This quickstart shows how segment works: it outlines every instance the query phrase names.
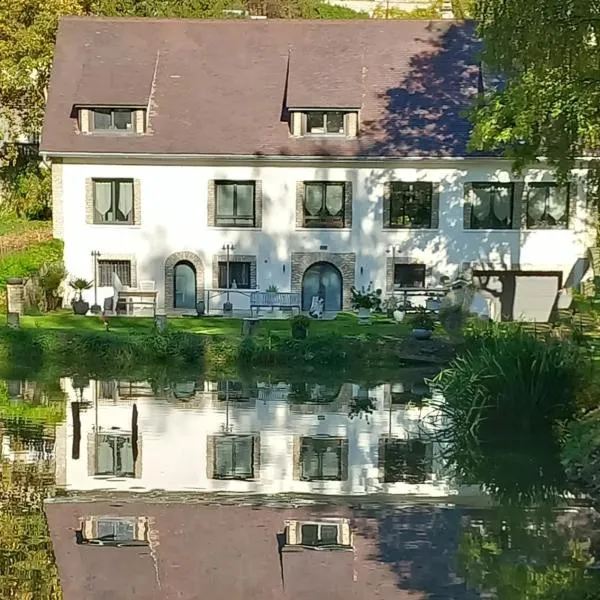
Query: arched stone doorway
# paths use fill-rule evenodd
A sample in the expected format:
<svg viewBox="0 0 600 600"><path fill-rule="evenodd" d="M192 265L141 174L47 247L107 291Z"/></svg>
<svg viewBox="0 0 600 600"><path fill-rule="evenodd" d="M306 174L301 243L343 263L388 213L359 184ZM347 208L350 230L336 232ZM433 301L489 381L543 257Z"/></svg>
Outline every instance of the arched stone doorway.
<svg viewBox="0 0 600 600"><path fill-rule="evenodd" d="M204 298L204 266L199 256L194 253L185 251L171 254L165 261L165 310L185 311L194 310L197 302Z"/></svg>
<svg viewBox="0 0 600 600"><path fill-rule="evenodd" d="M313 264L305 271L302 282L302 308L305 312L310 309L313 296L319 296L324 302L324 310L334 312L341 311L343 302L343 280L341 272L336 266L329 262L322 261Z"/></svg>

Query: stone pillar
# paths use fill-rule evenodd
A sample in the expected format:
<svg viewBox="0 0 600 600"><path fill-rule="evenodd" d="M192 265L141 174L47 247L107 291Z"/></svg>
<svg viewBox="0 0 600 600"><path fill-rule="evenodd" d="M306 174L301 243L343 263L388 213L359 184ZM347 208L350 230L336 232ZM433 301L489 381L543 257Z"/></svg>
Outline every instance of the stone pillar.
<svg viewBox="0 0 600 600"><path fill-rule="evenodd" d="M7 313L15 313L22 316L24 313L24 302L25 298L24 291L24 283L22 279L18 278L12 278L7 281Z"/></svg>
<svg viewBox="0 0 600 600"><path fill-rule="evenodd" d="M163 333L167 328L167 316L163 314L157 314L155 317L155 323L156 329L159 333Z"/></svg>

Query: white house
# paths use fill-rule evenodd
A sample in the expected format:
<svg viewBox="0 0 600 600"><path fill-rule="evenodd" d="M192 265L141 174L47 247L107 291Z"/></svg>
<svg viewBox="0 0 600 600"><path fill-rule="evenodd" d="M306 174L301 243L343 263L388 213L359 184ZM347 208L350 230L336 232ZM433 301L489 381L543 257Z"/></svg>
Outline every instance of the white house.
<svg viewBox="0 0 600 600"><path fill-rule="evenodd" d="M40 151L52 161L54 234L65 241L65 264L72 277L97 278L99 303L112 295L113 271L131 288L150 280L158 291L158 305L168 313L189 312L208 295L212 309L223 304L224 296L210 290L237 289L231 296L234 308L247 308L249 289L301 292L305 310L314 294L324 298L326 311L349 307L351 287L372 284L388 293L402 287L436 287L442 278L470 270L502 318L548 319L560 289L579 284L595 233L585 201L585 164L573 171L568 189L557 188L551 171L541 164L516 177L507 160L468 152L469 123L464 115L484 86L472 24L452 21L182 21L68 17L60 23ZM91 252L99 252L97 274Z"/></svg>

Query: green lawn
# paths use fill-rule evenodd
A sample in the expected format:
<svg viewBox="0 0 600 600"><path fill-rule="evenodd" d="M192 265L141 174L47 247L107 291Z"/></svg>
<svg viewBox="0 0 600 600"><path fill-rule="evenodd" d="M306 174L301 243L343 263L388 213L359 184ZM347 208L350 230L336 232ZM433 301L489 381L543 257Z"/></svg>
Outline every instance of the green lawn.
<svg viewBox="0 0 600 600"><path fill-rule="evenodd" d="M341 313L335 320L319 321L311 321L309 335L334 334L342 336L353 336L365 334L401 337L409 333L411 326L405 323L399 324L381 316L375 316L371 325L359 325L356 315L349 313ZM23 328L39 328L48 329L100 331L104 329L104 325L100 317L74 315L68 310L37 316L24 316L21 321ZM168 326L172 329L202 334L234 336L239 338L241 331L241 320L237 318L214 316L208 316L200 318L181 317L168 319ZM110 331L127 333L150 332L154 326L154 320L150 318L108 317ZM290 336L290 320L277 319L275 320L261 320L256 333L259 338L271 334L283 336Z"/></svg>

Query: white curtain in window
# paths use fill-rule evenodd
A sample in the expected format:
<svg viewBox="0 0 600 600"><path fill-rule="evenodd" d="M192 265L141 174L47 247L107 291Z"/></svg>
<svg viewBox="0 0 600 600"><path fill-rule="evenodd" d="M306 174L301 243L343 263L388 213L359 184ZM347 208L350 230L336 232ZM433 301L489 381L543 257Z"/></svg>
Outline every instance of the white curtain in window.
<svg viewBox="0 0 600 600"><path fill-rule="evenodd" d="M218 184L217 189L217 214L223 216L234 214L234 184Z"/></svg>
<svg viewBox="0 0 600 600"><path fill-rule="evenodd" d="M307 211L310 215L315 216L320 212L322 205L322 198L323 188L319 185L307 185L305 192L305 206Z"/></svg>
<svg viewBox="0 0 600 600"><path fill-rule="evenodd" d="M343 185L330 185L327 187L326 202L326 207L329 214L333 216L338 215L342 211L343 205Z"/></svg>
<svg viewBox="0 0 600 600"><path fill-rule="evenodd" d="M254 195L254 186L251 184L238 184L237 189L237 215L240 216L250 217L253 215Z"/></svg>
<svg viewBox="0 0 600 600"><path fill-rule="evenodd" d="M542 187L534 186L529 188L528 193L528 214L532 219L537 220L541 218L544 213L546 204L546 189Z"/></svg>
<svg viewBox="0 0 600 600"><path fill-rule="evenodd" d="M119 209L126 219L128 218L133 209L133 182L125 182L119 182Z"/></svg>
<svg viewBox="0 0 600 600"><path fill-rule="evenodd" d="M565 188L560 188L556 186L549 187L548 204L548 212L552 218L553 218L557 221L561 220L565 215L567 206L567 194Z"/></svg>
<svg viewBox="0 0 600 600"><path fill-rule="evenodd" d="M505 220L509 219L511 207L510 198L510 187L498 187L495 191L495 199L493 209L495 216L500 220Z"/></svg>
<svg viewBox="0 0 600 600"><path fill-rule="evenodd" d="M95 209L104 217L111 209L112 202L111 197L112 186L111 182L105 181L97 181L95 184Z"/></svg>
<svg viewBox="0 0 600 600"><path fill-rule="evenodd" d="M483 220L489 215L491 206L490 195L489 189L485 188L473 188L473 200L472 207L473 213L478 220Z"/></svg>

